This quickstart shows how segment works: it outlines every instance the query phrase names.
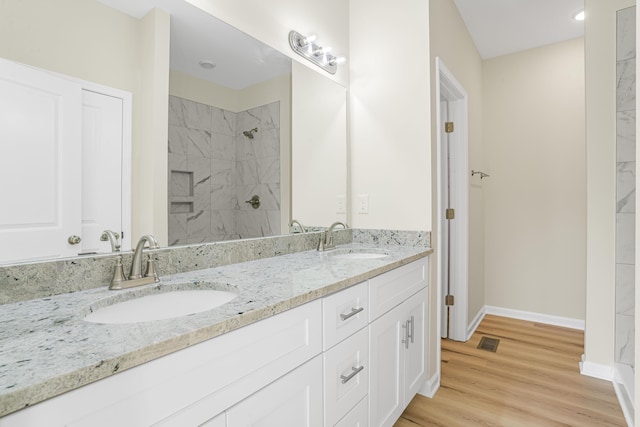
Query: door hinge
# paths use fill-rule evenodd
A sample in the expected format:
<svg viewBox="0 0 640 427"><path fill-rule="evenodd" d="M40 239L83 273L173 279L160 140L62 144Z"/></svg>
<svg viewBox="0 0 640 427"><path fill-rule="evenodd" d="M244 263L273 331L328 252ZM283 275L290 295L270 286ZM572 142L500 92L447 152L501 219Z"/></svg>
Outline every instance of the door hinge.
<svg viewBox="0 0 640 427"><path fill-rule="evenodd" d="M447 208L449 209L446 209L446 215L445 215L447 220L451 220L455 218L455 209L451 208Z"/></svg>
<svg viewBox="0 0 640 427"><path fill-rule="evenodd" d="M454 122L445 122L445 131L446 133L450 133L454 132Z"/></svg>
<svg viewBox="0 0 640 427"><path fill-rule="evenodd" d="M453 306L454 304L454 296L452 295L446 295L445 298L445 305L448 306Z"/></svg>

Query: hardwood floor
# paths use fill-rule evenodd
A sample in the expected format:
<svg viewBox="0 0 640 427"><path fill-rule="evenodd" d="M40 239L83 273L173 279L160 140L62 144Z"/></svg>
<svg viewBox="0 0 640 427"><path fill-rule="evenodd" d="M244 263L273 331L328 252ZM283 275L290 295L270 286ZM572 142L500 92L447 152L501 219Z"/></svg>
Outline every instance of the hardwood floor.
<svg viewBox="0 0 640 427"><path fill-rule="evenodd" d="M394 426L398 427L441 426L445 427L468 426L627 426L610 382L580 375L578 363L583 352L583 332L537 323L487 315L471 339L466 343L442 340L442 360L441 385L433 400L417 395ZM483 335L501 340L496 353L475 348Z"/></svg>

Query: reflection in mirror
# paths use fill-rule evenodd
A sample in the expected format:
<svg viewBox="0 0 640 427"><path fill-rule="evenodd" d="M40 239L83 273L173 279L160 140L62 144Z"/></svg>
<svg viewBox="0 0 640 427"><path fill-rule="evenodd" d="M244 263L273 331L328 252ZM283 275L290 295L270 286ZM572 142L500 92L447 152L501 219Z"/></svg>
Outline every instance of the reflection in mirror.
<svg viewBox="0 0 640 427"><path fill-rule="evenodd" d="M283 222L287 220L288 212L282 215L282 202L289 198L289 191L282 186L282 177L289 177L288 165L291 85L291 60L284 55L200 10L191 7L191 13L172 14L171 29L171 67L169 93L169 193L168 240L170 245L190 244L244 238L262 237L280 234Z"/></svg>
<svg viewBox="0 0 640 427"><path fill-rule="evenodd" d="M277 71L251 80L255 70L264 62L275 62L290 68L289 59L265 45L237 46L231 28L215 35L201 31L204 23L214 18L182 0L102 0L64 0L64 4L43 0L5 0L0 3L0 57L118 91L134 100L129 122L132 150L131 171L133 183L129 215L123 211L123 250L130 249L131 240L150 231L137 229L152 223L154 228L167 229L167 218L155 214L163 205L165 213L194 209L185 216L173 218L178 231L173 243L186 243L255 236L286 232L291 215L291 144L291 99L290 72ZM154 130L163 123L162 115L149 117L148 112L162 104L156 95L157 87L150 84L162 81L167 70L148 52L168 51L169 30L171 34L171 68L168 88L162 89L170 96L173 118L163 126L169 131L171 145L167 146L176 180L153 178L158 167L147 157L158 138ZM183 126L202 111L203 105L212 122L209 128ZM311 168L317 163L337 165L335 158L320 159L319 157L299 157ZM210 37L219 40L226 49L217 51L200 51ZM332 222L333 218L313 219L302 212L300 220L307 224ZM173 207L169 201L157 204L161 187L176 202ZM261 206L257 211L247 202L254 194L260 196ZM254 227L242 222L245 218L252 219L258 211L263 214ZM209 185L210 197L196 198L196 192ZM191 37L179 48L180 36L188 28ZM245 61L239 64L225 55L231 51ZM95 252L110 252L109 242L101 242L102 246ZM210 75L221 75L232 82L210 80ZM122 202L125 206L132 188L125 188ZM209 69L199 66L210 61L216 66ZM170 13L170 27L168 20L159 9ZM227 124L226 129L214 128L214 124ZM230 218L230 210L237 210L238 217ZM346 169L346 163L341 159L339 169ZM165 166L163 174L170 178L171 174ZM189 162L190 153L200 157ZM321 201L322 206L331 205L332 201ZM270 181L279 174L279 183ZM126 163L130 151L123 154ZM209 165L210 173L201 173ZM275 161L279 150L279 165ZM117 232L118 227L107 227Z"/></svg>
<svg viewBox="0 0 640 427"><path fill-rule="evenodd" d="M327 227L337 221L347 223L346 199L347 165L347 157L346 89L304 65L294 62L292 74L292 94L293 112L292 138L296 141L292 148L292 217L301 221L306 225Z"/></svg>

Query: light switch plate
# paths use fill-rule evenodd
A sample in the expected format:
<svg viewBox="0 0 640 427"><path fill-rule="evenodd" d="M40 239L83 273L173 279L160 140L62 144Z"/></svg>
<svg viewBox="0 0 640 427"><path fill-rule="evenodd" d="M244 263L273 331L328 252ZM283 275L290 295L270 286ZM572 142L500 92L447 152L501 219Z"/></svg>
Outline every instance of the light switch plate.
<svg viewBox="0 0 640 427"><path fill-rule="evenodd" d="M366 194L362 194L357 196L357 210L358 214L368 214L369 212L369 196Z"/></svg>
<svg viewBox="0 0 640 427"><path fill-rule="evenodd" d="M346 212L346 197L343 195L340 195L336 196L336 213L339 214L345 214Z"/></svg>

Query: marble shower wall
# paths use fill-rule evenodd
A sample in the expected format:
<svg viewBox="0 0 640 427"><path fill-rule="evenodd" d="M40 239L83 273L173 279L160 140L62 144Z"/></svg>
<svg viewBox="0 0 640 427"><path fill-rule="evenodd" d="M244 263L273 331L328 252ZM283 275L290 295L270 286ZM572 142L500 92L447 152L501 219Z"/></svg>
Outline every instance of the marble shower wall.
<svg viewBox="0 0 640 427"><path fill-rule="evenodd" d="M251 237L262 237L280 234L280 200L279 101L237 113L170 95L169 104L169 245L176 245L211 242ZM254 193L260 197L261 206L255 210L245 203ZM244 136L243 131L257 128L253 140Z"/></svg>
<svg viewBox="0 0 640 427"><path fill-rule="evenodd" d="M618 11L617 18L617 102L616 111L617 119L616 164L617 168L616 215L616 333L615 342L616 362L623 363L633 366L635 349L634 337L635 239L635 178L636 168L635 157L636 135L635 128L636 112L635 108L636 76L635 70L636 52L636 32L635 6Z"/></svg>

